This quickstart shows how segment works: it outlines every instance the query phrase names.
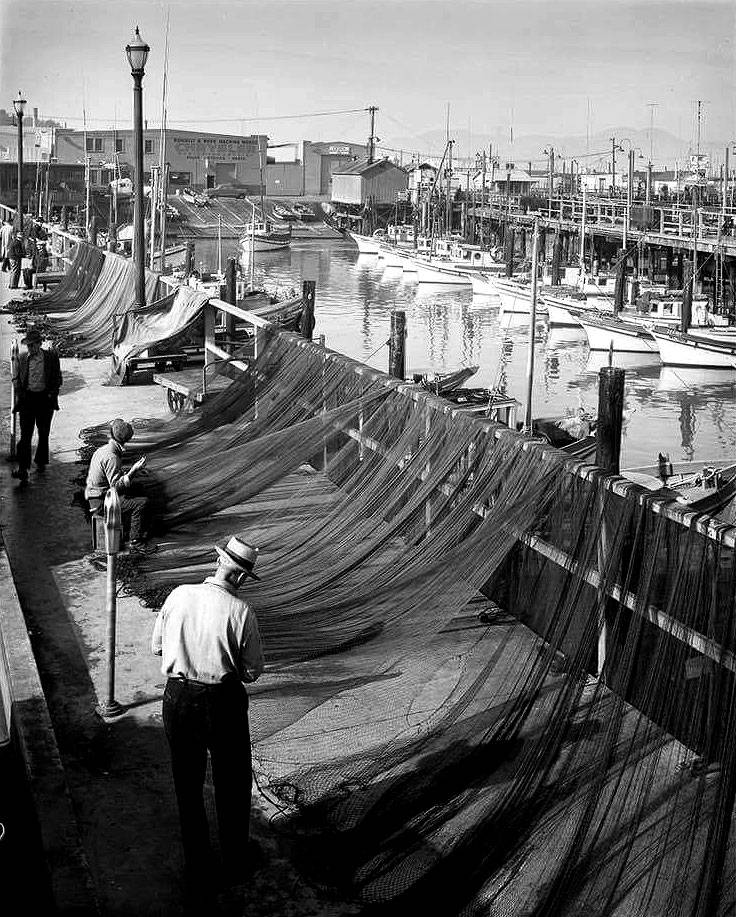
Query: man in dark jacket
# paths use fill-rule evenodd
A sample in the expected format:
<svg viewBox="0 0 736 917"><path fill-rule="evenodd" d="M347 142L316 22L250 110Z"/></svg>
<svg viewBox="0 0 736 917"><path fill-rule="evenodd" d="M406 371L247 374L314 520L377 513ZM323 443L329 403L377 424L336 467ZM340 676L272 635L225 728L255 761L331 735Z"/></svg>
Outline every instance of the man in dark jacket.
<svg viewBox="0 0 736 917"><path fill-rule="evenodd" d="M19 284L21 273L22 260L25 255L25 246L22 233L18 232L15 238L10 245L9 251L10 265L10 275L9 288L13 289L17 289Z"/></svg>
<svg viewBox="0 0 736 917"><path fill-rule="evenodd" d="M13 378L16 401L13 409L19 414L21 434L17 452L19 468L11 474L20 480L22 487L27 484L31 460L32 442L35 427L38 432L38 441L35 457L35 463L39 473L43 473L49 460L49 436L53 412L59 409L58 395L62 382L62 377L59 358L55 351L42 349L42 336L36 328L30 328L22 341L28 350L20 354Z"/></svg>

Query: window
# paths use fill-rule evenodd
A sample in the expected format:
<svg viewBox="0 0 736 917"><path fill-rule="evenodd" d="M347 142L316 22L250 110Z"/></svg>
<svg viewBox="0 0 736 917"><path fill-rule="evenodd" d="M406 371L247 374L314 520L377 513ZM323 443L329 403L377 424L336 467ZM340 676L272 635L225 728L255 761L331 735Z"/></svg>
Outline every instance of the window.
<svg viewBox="0 0 736 917"><path fill-rule="evenodd" d="M115 143L115 153L123 153L125 150L125 146L124 139L120 138L116 138Z"/></svg>
<svg viewBox="0 0 736 917"><path fill-rule="evenodd" d="M103 139L98 137L86 137L86 153L95 152L103 152Z"/></svg>
<svg viewBox="0 0 736 917"><path fill-rule="evenodd" d="M154 141L151 139L146 139L144 142L145 146L144 147L144 152L147 154L152 154L154 151Z"/></svg>

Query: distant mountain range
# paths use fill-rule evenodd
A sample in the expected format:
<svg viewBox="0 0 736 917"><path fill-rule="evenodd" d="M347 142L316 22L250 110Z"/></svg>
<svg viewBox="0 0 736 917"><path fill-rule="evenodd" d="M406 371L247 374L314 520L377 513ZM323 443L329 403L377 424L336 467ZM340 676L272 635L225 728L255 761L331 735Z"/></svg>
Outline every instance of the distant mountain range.
<svg viewBox="0 0 736 917"><path fill-rule="evenodd" d="M624 164L630 146L642 156L635 162L638 170L650 157L650 141L649 130L623 127L612 127L591 134L589 139L584 135L557 136L534 134L515 137L512 148L508 129L487 133L473 132L469 138L467 127L450 133L455 142L455 157L461 160L493 145L493 153L503 164L513 160L518 167L526 168L531 160L535 169L544 168L547 161L545 151L551 144L558 159L577 159L583 169L588 165L593 167L611 159L612 136L624 150L623 154L617 150L617 169ZM417 151L420 158L441 156L445 146L445 133L442 129L422 133L413 138L391 138L378 147L387 154L394 155L393 150L403 151L404 163ZM664 130L656 129L652 132L653 162L656 167L674 167L676 159L683 163L695 149L691 143ZM720 163L724 160L725 141L708 142L701 140L701 153L710 156L713 163ZM736 167L736 156L732 161Z"/></svg>

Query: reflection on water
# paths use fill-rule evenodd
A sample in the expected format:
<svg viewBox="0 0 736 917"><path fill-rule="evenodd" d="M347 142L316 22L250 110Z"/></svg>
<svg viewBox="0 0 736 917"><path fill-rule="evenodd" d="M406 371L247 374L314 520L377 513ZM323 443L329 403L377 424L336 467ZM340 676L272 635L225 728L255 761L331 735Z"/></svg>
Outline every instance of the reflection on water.
<svg viewBox="0 0 736 917"><path fill-rule="evenodd" d="M416 284L416 276L386 266L374 256L359 256L353 247L339 240L320 243L296 242L289 249L257 255L256 276L281 289L300 288L303 279L317 280L315 337L324 333L328 346L381 369L387 369L390 311L403 308L407 316L407 372L452 370L460 365L479 364L479 371L467 384L471 386L492 386L504 381L508 392L522 402L525 397L529 330L526 316L513 314L500 315L498 297L473 295L472 289ZM622 467L655 463L658 451L668 452L673 461L690 459L732 462L736 443L736 371L663 368L654 354L614 354L614 364L627 370ZM535 328L535 414L539 416L561 415L581 408L595 414L597 410L598 370L608 364L608 353L589 353L584 334L573 328L548 329L543 316ZM196 258L206 266L217 267L217 242L197 240ZM236 253L232 239L223 243L223 259Z"/></svg>

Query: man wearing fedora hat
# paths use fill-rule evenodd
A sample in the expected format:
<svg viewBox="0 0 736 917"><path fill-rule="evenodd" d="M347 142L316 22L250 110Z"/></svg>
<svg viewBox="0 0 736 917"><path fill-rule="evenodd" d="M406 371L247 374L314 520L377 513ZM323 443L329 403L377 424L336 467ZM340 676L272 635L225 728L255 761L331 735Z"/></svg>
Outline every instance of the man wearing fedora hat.
<svg viewBox="0 0 736 917"><path fill-rule="evenodd" d="M193 895L207 896L212 875L209 836L203 793L208 750L211 760L221 853L226 876L232 884L242 880L254 864L248 860L252 772L247 693L244 684L255 681L263 671L264 661L256 616L250 604L236 593L248 579L260 579L253 571L259 551L235 534L222 549L217 546L218 564L214 574L199 584L178 586L171 592L157 616L152 639L152 653L162 656L162 672L167 678L163 701L163 720L170 751L189 889Z"/></svg>
<svg viewBox="0 0 736 917"><path fill-rule="evenodd" d="M13 410L19 414L21 433L17 451L18 469L12 473L14 477L19 478L22 486L27 484L30 466L34 428L38 431L38 441L34 460L39 472L43 472L49 460L49 435L54 411L59 409L58 394L63 381L58 354L53 350L43 349L41 332L32 326L21 340L27 349L19 354L13 378L16 401Z"/></svg>

